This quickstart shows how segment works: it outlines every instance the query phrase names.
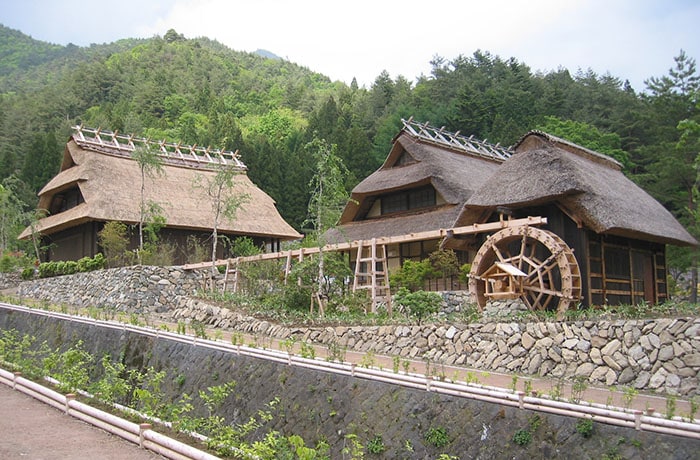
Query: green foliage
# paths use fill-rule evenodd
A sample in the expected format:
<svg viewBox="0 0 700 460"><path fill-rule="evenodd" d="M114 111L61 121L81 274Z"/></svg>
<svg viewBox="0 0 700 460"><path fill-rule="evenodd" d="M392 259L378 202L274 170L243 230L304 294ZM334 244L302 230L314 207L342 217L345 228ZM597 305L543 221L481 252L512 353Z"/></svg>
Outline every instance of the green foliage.
<svg viewBox="0 0 700 460"><path fill-rule="evenodd" d="M434 292L421 291L411 292L403 286L395 295L395 302L407 309L411 316L415 317L419 323L428 316L437 312L442 304L442 297L438 294Z"/></svg>
<svg viewBox="0 0 700 460"><path fill-rule="evenodd" d="M76 273L97 270L104 268L106 262L104 257L100 252L94 257L90 258L86 257L77 261L54 261L41 263L38 268L39 277L44 278L56 276L75 274Z"/></svg>
<svg viewBox="0 0 700 460"><path fill-rule="evenodd" d="M594 126L584 122L579 122L571 120L562 120L552 116L546 116L542 125L538 126L538 129L548 133L600 153L606 154L619 162L627 169L631 166L630 154L621 149L622 141L620 135L613 133L606 133L602 132Z"/></svg>
<svg viewBox="0 0 700 460"><path fill-rule="evenodd" d="M445 278L459 274L460 267L456 253L451 249L439 249L429 254L429 261L433 270L434 274Z"/></svg>
<svg viewBox="0 0 700 460"><path fill-rule="evenodd" d="M130 257L127 251L129 244L129 240L127 232L127 225L121 222L115 221L111 221L104 224L103 229L98 234L98 241L105 254L107 267L117 267L125 265L129 262Z"/></svg>
<svg viewBox="0 0 700 460"><path fill-rule="evenodd" d="M30 280L34 278L35 274L35 269L32 267L27 267L22 270L21 275L21 279L27 281L25 280Z"/></svg>
<svg viewBox="0 0 700 460"><path fill-rule="evenodd" d="M666 398L666 415L665 413L666 418L670 420L671 419L675 416L676 410L676 405L677 397L674 395L669 394Z"/></svg>
<svg viewBox="0 0 700 460"><path fill-rule="evenodd" d="M383 439L381 435L377 434L371 440L367 442L366 447L368 453L378 455L382 454L386 450L386 446L384 444Z"/></svg>
<svg viewBox="0 0 700 460"><path fill-rule="evenodd" d="M406 288L412 291L417 291L423 288L425 282L433 273L432 267L429 260L425 260L418 262L409 259L404 262L400 269L391 274L390 283L393 289L402 288Z"/></svg>
<svg viewBox="0 0 700 460"><path fill-rule="evenodd" d="M584 418L578 420L576 424L576 431L580 434L585 438L590 438L593 433L593 420L589 418Z"/></svg>
<svg viewBox="0 0 700 460"><path fill-rule="evenodd" d="M623 389L623 397L624 407L628 410L630 406L635 397L638 395L638 390L635 388L631 386L625 386Z"/></svg>
<svg viewBox="0 0 700 460"><path fill-rule="evenodd" d="M234 239L232 245L231 250L233 257L243 257L255 255L259 254L263 252L261 248L256 246L254 242L251 238L247 237L239 237Z"/></svg>
<svg viewBox="0 0 700 460"><path fill-rule="evenodd" d="M55 378L60 382L59 386L62 392L74 392L78 390L87 390L90 382L90 372L94 364L94 360L93 356L83 349L83 341L78 341L75 345L59 355L55 363L51 370L51 376Z"/></svg>
<svg viewBox="0 0 700 460"><path fill-rule="evenodd" d="M513 434L512 441L516 444L522 446L527 446L532 440L532 436L531 432L527 429L519 429Z"/></svg>
<svg viewBox="0 0 700 460"><path fill-rule="evenodd" d="M451 441L446 429L443 427L430 427L425 434L425 438L426 442L433 446L437 448L441 448L447 446Z"/></svg>

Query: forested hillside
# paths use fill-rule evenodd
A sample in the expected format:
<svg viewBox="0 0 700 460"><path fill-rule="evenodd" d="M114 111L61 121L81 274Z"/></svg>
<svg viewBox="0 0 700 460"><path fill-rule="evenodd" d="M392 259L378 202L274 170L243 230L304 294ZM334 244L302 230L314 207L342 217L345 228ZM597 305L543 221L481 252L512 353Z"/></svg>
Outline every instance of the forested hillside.
<svg viewBox="0 0 700 460"><path fill-rule="evenodd" d="M188 39L171 30L163 36L145 40L125 39L111 44L86 47L49 45L0 25L0 174L5 202L33 209L36 193L58 170L63 146L76 123L154 138L240 151L253 181L276 200L282 216L299 230L306 217L312 162L305 146L315 135L337 145L337 151L351 172L348 189L381 165L403 116L510 146L529 129L541 129L617 158L626 166L626 173L652 193L694 232L697 185L696 157L700 146L698 93L700 78L693 59L682 52L669 58L669 74L649 77L647 89L637 94L621 78L584 71L573 74L565 69L537 74L524 63L477 50L473 55L433 59L431 74L416 81L379 74L369 88L346 85L288 61L235 51L207 38ZM678 252L672 261L679 267L690 263L689 251ZM5 249L15 244L6 237Z"/></svg>

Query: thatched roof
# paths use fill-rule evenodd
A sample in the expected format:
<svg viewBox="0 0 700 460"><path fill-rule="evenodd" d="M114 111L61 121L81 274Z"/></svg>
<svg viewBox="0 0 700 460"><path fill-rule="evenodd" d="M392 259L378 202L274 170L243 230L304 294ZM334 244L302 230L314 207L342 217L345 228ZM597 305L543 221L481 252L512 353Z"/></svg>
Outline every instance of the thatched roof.
<svg viewBox="0 0 700 460"><path fill-rule="evenodd" d="M139 165L128 155L128 147L118 143L101 145L95 141L86 142L77 134L71 137L66 146L60 172L39 192L39 209L50 209L54 197L61 192L78 187L85 201L76 206L40 220L37 230L45 236L89 221L119 221L131 224L139 222L141 175ZM198 166L196 161L180 158L166 159L163 174L145 180L145 199L156 203L162 207L167 227L203 231L211 231L213 224L213 211L210 204L211 200L203 189L196 186L196 181L204 185L215 176L216 171L212 164ZM285 239L295 239L302 236L281 218L272 199L249 180L242 165L234 179L234 194L249 196L247 200L238 211L234 221L222 219L218 230L224 233ZM19 237L26 238L31 234L27 228Z"/></svg>
<svg viewBox="0 0 700 460"><path fill-rule="evenodd" d="M338 241L403 234L453 226L458 213L466 199L495 171L502 160L495 158L487 158L480 154L469 154L462 148L430 142L403 129L394 140L393 146L383 165L354 188L351 194L351 199L345 208L339 222L342 234L335 231L329 233L330 241ZM429 210L420 211L399 216L393 215L364 220L364 215L378 197L391 193L418 188L430 184L440 196L439 207Z"/></svg>
<svg viewBox="0 0 700 460"><path fill-rule="evenodd" d="M459 221L459 225L471 224L486 212L500 206L515 208L527 207L550 203L556 203L570 215L595 232L657 242L666 244L693 245L698 243L663 206L623 174L619 163L613 159L542 132L533 131L524 136L514 147L515 151L467 202Z"/></svg>
<svg viewBox="0 0 700 460"><path fill-rule="evenodd" d="M384 217L352 222L332 229L325 234L325 238L328 243L335 243L355 241L370 239L374 237L384 237L404 235L443 228L452 228L460 210L458 206L447 205L427 211L403 214L399 216Z"/></svg>

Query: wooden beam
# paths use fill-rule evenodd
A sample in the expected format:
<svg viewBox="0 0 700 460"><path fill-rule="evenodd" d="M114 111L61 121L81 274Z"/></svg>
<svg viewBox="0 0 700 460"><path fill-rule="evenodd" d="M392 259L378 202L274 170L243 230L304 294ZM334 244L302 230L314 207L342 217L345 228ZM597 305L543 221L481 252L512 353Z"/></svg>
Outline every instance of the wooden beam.
<svg viewBox="0 0 700 460"><path fill-rule="evenodd" d="M376 244L386 245L425 240L450 237L460 235L493 232L506 228L533 225L545 225L548 220L544 217L528 217L519 219L506 220L481 224L476 224L448 229L442 229L395 236L376 238ZM310 255L320 252L321 248L311 247L288 251L276 252L236 258L240 262L251 262L286 258L290 252L294 255ZM361 241L356 241L327 245L323 247L323 251L345 251L355 249L360 246ZM194 264L187 264L182 267L186 270L200 269L212 266L211 262L202 262ZM228 258L214 262L216 266L226 265Z"/></svg>

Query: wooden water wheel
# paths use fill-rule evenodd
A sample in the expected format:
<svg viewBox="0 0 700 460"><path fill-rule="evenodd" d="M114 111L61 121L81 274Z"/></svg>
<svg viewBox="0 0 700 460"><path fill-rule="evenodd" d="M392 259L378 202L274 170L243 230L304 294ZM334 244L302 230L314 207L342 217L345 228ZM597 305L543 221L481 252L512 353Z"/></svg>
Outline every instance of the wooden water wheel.
<svg viewBox="0 0 700 460"><path fill-rule="evenodd" d="M553 310L561 317L571 304L579 301L581 297L581 278L579 266L571 248L558 236L550 231L528 226L506 228L488 237L477 253L471 265L469 287L471 295L476 299L480 309L484 308L489 299L520 298L530 310Z"/></svg>

